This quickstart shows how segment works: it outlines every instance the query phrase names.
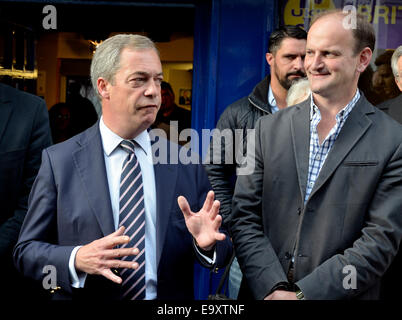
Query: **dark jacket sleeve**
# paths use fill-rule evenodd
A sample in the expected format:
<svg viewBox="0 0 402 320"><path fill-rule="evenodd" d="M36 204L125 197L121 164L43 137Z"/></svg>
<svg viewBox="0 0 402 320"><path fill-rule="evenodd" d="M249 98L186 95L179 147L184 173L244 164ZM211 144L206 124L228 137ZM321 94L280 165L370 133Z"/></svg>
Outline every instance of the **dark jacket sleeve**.
<svg viewBox="0 0 402 320"><path fill-rule="evenodd" d="M36 98L28 101L35 103L28 106L35 110L33 117L32 126L31 132L26 133L29 137L29 142L24 152L24 157L21 182L18 191L17 200L14 212L12 216L0 226L0 256L4 256L8 253L11 255L12 250L18 238L19 232L27 211L27 204L30 191L33 183L40 167L42 150L51 145L51 137L48 116L48 112L44 100L35 97ZM23 99L25 104L27 99Z"/></svg>
<svg viewBox="0 0 402 320"><path fill-rule="evenodd" d="M14 263L18 270L27 277L31 278L37 281L42 281L45 275L43 269L46 266L54 266L57 272L57 285L71 293L71 288L68 267L69 258L74 246L63 246L57 245L57 217L56 213L57 199L57 191L52 166L47 150L43 150L42 163L36 180L35 180L29 200L29 209L25 218L17 244L14 249Z"/></svg>
<svg viewBox="0 0 402 320"><path fill-rule="evenodd" d="M226 108L222 114L218 122L210 143L208 152L204 164L210 182L215 194L215 198L221 202L220 210L223 220L223 225L227 228L231 212L233 192L236 173L235 152L235 129L239 127L237 122L238 110L237 103L235 103Z"/></svg>

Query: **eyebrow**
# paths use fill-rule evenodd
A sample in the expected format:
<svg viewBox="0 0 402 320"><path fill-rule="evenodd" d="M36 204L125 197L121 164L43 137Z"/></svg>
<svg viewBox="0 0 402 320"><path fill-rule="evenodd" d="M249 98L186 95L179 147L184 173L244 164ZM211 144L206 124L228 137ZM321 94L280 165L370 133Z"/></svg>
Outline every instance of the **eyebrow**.
<svg viewBox="0 0 402 320"><path fill-rule="evenodd" d="M129 77L135 75L147 76L151 76L151 74L147 72L143 71L138 71L131 73L129 76ZM163 76L163 72L159 72L161 73L156 74L156 76Z"/></svg>
<svg viewBox="0 0 402 320"><path fill-rule="evenodd" d="M315 49L306 47L306 52L311 51L317 51L325 53L342 54L342 51L338 49Z"/></svg>

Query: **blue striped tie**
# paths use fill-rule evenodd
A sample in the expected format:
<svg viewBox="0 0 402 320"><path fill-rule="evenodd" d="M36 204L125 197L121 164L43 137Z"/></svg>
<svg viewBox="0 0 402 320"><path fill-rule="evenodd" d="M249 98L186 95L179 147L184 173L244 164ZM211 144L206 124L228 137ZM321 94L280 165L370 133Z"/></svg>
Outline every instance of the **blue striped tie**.
<svg viewBox="0 0 402 320"><path fill-rule="evenodd" d="M120 247L128 247L138 248L140 252L137 256L128 256L121 258L124 260L131 260L139 264L139 268L135 270L123 268L121 272L122 281L122 298L130 300L141 300L145 299L145 214L144 201L143 182L140 165L134 151L134 142L129 140L123 140L120 145L128 154L123 164L120 182L120 198L119 227L125 226L125 230L124 234L130 237L130 242Z"/></svg>

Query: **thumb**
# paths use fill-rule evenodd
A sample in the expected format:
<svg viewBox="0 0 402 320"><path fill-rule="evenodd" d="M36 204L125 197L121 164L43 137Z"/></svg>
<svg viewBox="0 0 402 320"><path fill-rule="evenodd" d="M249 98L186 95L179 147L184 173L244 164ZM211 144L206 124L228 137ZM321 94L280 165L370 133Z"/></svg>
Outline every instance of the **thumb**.
<svg viewBox="0 0 402 320"><path fill-rule="evenodd" d="M191 210L189 205L188 202L184 196L180 196L177 198L178 204L183 214L186 219L191 216Z"/></svg>

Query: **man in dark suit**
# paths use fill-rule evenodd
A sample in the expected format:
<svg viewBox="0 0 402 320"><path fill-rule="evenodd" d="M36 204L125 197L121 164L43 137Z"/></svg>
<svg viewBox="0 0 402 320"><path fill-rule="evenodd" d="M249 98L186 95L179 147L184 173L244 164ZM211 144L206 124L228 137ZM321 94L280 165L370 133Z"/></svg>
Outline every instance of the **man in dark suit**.
<svg viewBox="0 0 402 320"><path fill-rule="evenodd" d="M373 28L364 17L356 16L356 28L347 28L348 16L340 11L323 13L313 21L308 33L306 49L305 66L312 92L311 99L259 120L256 127L255 169L253 174L238 177L233 202L233 217L231 228L236 253L249 289L250 298L272 300L319 299L378 299L381 278L397 252L401 238L402 222L402 126L370 104L357 88L358 78L370 62L375 41Z"/></svg>
<svg viewBox="0 0 402 320"><path fill-rule="evenodd" d="M162 80L162 68L157 50L150 39L138 35L115 35L98 46L91 65L92 82L102 101L102 119L91 128L65 142L44 150L41 167L30 197L29 208L14 254L15 264L22 273L43 282L43 268L50 265L57 274L57 285L53 285L54 298L103 299L191 299L193 295L193 273L194 255L207 267L221 267L231 252L230 241L219 230L221 218L218 214L219 202L214 200L206 174L200 164L183 165L175 163L174 147L166 141L159 141L151 146L152 135L146 130L154 121L161 102L160 84Z"/></svg>
<svg viewBox="0 0 402 320"><path fill-rule="evenodd" d="M28 293L27 285L14 267L12 259L12 250L17 241L21 226L27 211L28 196L35 178L39 169L42 150L51 145L51 139L47 109L44 100L6 85L0 83L0 202L2 207L0 218L0 272L2 276L2 286L7 298L14 299Z"/></svg>

